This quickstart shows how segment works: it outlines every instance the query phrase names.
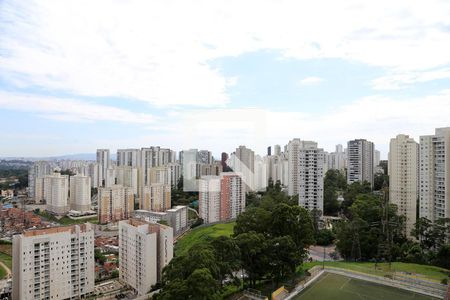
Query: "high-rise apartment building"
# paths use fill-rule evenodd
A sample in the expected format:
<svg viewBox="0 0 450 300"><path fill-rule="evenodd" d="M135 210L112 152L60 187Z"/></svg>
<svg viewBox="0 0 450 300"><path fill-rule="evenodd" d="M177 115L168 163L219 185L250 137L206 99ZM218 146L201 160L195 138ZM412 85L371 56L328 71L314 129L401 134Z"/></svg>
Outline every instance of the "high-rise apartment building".
<svg viewBox="0 0 450 300"><path fill-rule="evenodd" d="M203 176L199 181L199 214L205 223L209 223L234 219L243 211L245 210L245 185L240 174L227 172L225 173L221 173L220 176Z"/></svg>
<svg viewBox="0 0 450 300"><path fill-rule="evenodd" d="M220 176L202 176L199 181L199 215L201 219L203 219L204 223L211 223L220 221L220 191L221 187L220 182Z"/></svg>
<svg viewBox="0 0 450 300"><path fill-rule="evenodd" d="M70 176L70 209L78 211L84 213L91 210L91 184L90 177L81 175Z"/></svg>
<svg viewBox="0 0 450 300"><path fill-rule="evenodd" d="M299 205L310 210L317 209L323 212L323 184L324 150L318 147L316 142L308 141L302 141L299 139L292 139L288 145L288 159L289 173L288 194L292 196L297 194L299 198Z"/></svg>
<svg viewBox="0 0 450 300"><path fill-rule="evenodd" d="M254 151L246 147L241 145L236 149L233 161L232 162L232 166L233 171L242 174L242 177L246 185L246 191L250 191L254 190L254 183L255 173L254 175L255 170L254 166L255 162L255 156Z"/></svg>
<svg viewBox="0 0 450 300"><path fill-rule="evenodd" d="M119 185L130 188L132 190L133 194L137 195L138 193L138 168L130 166L123 165L115 168L115 182Z"/></svg>
<svg viewBox="0 0 450 300"><path fill-rule="evenodd" d="M141 150L139 149L118 149L117 152L117 166L125 166L132 167L136 168L140 166L141 160Z"/></svg>
<svg viewBox="0 0 450 300"><path fill-rule="evenodd" d="M30 168L28 174L28 193L29 197L34 199L36 203L40 203L42 200L42 181L44 176L52 174L52 168L50 164L46 161L36 161ZM41 181L38 191L36 195L36 181Z"/></svg>
<svg viewBox="0 0 450 300"><path fill-rule="evenodd" d="M62 175L59 173L53 173L52 175L48 175L44 176L43 183L43 197L46 202L46 210L54 214L61 215L66 214L69 210L68 200L69 194L69 175Z"/></svg>
<svg viewBox="0 0 450 300"><path fill-rule="evenodd" d="M419 145L414 140L407 135L400 134L391 139L390 143L388 164L389 184L389 201L398 207L398 213L406 217L406 234L409 236L416 222L417 203L419 194L418 188L419 178Z"/></svg>
<svg viewBox="0 0 450 300"><path fill-rule="evenodd" d="M99 172L98 177L99 175L99 187L105 187L106 185L107 170L111 167L110 154L110 150L108 149L97 149L96 156L96 160L99 165L100 165Z"/></svg>
<svg viewBox="0 0 450 300"><path fill-rule="evenodd" d="M140 209L148 210L153 211L159 212L163 212L171 208L171 186L166 184L160 183L152 183L154 184L144 186L141 190L140 205Z"/></svg>
<svg viewBox="0 0 450 300"><path fill-rule="evenodd" d="M169 169L171 180L170 179L172 187L178 187L178 184L181 177L181 166L179 163L175 162L171 163L170 162L167 166Z"/></svg>
<svg viewBox="0 0 450 300"><path fill-rule="evenodd" d="M237 216L245 210L246 200L245 185L240 174L228 172L220 174L220 220L223 221L237 218Z"/></svg>
<svg viewBox="0 0 450 300"><path fill-rule="evenodd" d="M374 171L378 165L379 167L380 161L380 152L381 151L374 149Z"/></svg>
<svg viewBox="0 0 450 300"><path fill-rule="evenodd" d="M369 182L371 186L373 186L374 172L374 144L371 142L364 139L356 139L348 142L347 153L347 182L350 184L356 182L361 182L365 181Z"/></svg>
<svg viewBox="0 0 450 300"><path fill-rule="evenodd" d="M99 175L100 173L101 166L97 163L90 163L88 167L88 176L90 177L91 183L91 187L96 188L101 187L101 180Z"/></svg>
<svg viewBox="0 0 450 300"><path fill-rule="evenodd" d="M344 172L346 167L347 167L346 156L345 152L343 150L343 146L339 143L336 147L335 152L332 152L328 154L328 169L333 169L338 170Z"/></svg>
<svg viewBox="0 0 450 300"><path fill-rule="evenodd" d="M134 209L134 194L132 189L124 187L120 185L115 185L105 188L99 188L98 195L98 210L99 222L103 224L111 222L116 222L125 219L129 218Z"/></svg>
<svg viewBox="0 0 450 300"><path fill-rule="evenodd" d="M120 263L119 276L120 280L133 288L139 296L146 295L154 284L160 281L162 269L170 262L173 256L173 231L171 227L160 224L149 223L138 219L130 219L119 222L119 259Z"/></svg>
<svg viewBox="0 0 450 300"><path fill-rule="evenodd" d="M424 217L434 222L441 218L450 218L450 127L445 128L437 128L434 135L420 136L420 163L419 176L420 180L419 211L419 216Z"/></svg>
<svg viewBox="0 0 450 300"><path fill-rule="evenodd" d="M22 234L13 236L13 248L12 252L13 264L13 282L12 299L17 300L52 299L79 299L87 297L94 292L95 276L94 247L94 230L91 224L85 224L62 227L56 227L26 231Z"/></svg>

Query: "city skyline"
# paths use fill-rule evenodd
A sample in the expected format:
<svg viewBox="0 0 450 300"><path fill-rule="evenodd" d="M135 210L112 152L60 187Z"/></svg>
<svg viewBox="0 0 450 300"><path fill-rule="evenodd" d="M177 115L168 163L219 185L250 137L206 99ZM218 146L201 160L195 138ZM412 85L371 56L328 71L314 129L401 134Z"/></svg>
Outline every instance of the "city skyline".
<svg viewBox="0 0 450 300"><path fill-rule="evenodd" d="M162 2L140 3L90 3L86 5L2 1L0 17L0 123L2 127L0 156L49 156L93 152L98 148L138 148L157 144L178 150L194 148L211 150L215 155L232 151L237 145L244 145L262 155L268 145L283 144L293 138L315 141L326 151L331 152L337 144L360 138L372 141L385 160L391 138L401 133L418 140L421 135L432 134L432 128L448 127L450 63L449 4L442 0L419 4L406 1L366 3L322 1L307 4L289 0L280 4L269 2L224 3L176 3L177 9Z"/></svg>

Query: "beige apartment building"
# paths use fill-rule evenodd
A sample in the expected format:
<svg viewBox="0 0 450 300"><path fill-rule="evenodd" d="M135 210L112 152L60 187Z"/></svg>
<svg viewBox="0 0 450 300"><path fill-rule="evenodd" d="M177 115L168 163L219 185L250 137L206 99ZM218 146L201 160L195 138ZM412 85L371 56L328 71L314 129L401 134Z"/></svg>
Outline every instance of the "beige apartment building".
<svg viewBox="0 0 450 300"><path fill-rule="evenodd" d="M409 237L416 221L417 202L419 195L418 185L419 183L419 144L407 135L400 134L390 140L390 146L388 163L389 185L389 199L390 203L395 204L398 208L398 213L406 217L406 233Z"/></svg>
<svg viewBox="0 0 450 300"><path fill-rule="evenodd" d="M173 228L162 224L152 223L137 219L130 219L119 222L119 258L120 264L119 275L119 279L135 290L140 297L148 293L153 285L160 280L162 270L171 260L173 256Z"/></svg>
<svg viewBox="0 0 450 300"><path fill-rule="evenodd" d="M434 135L420 136L420 165L419 170L420 174L419 209L419 216L424 217L434 222L441 218L450 218L450 127L445 128L437 128Z"/></svg>
<svg viewBox="0 0 450 300"><path fill-rule="evenodd" d="M41 299L78 299L89 295L94 291L95 277L94 246L94 230L90 223L77 225L33 230L26 231L22 234L13 236L13 282L12 299L16 300Z"/></svg>
<svg viewBox="0 0 450 300"><path fill-rule="evenodd" d="M78 211L84 213L91 210L91 180L89 176L76 175L70 177L70 209Z"/></svg>
<svg viewBox="0 0 450 300"><path fill-rule="evenodd" d="M98 212L99 222L103 224L111 222L115 222L129 218L134 209L134 194L131 188L124 187L120 185L112 185L111 187L103 188L99 188L98 195Z"/></svg>
<svg viewBox="0 0 450 300"><path fill-rule="evenodd" d="M171 186L167 184L161 183L154 183L148 186L144 186L142 189L140 201L140 209L158 212L163 212L171 208Z"/></svg>

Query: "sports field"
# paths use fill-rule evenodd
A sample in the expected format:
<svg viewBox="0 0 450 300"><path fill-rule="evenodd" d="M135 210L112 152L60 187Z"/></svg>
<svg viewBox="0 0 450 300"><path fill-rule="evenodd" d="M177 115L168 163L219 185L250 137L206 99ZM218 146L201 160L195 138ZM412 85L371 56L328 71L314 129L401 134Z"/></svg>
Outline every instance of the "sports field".
<svg viewBox="0 0 450 300"><path fill-rule="evenodd" d="M348 277L329 273L325 273L315 282L303 291L294 299L297 300L314 300L318 299L323 300L367 300L404 300L408 299L423 300L435 300L436 298L426 296L403 290L366 281L355 279Z"/></svg>

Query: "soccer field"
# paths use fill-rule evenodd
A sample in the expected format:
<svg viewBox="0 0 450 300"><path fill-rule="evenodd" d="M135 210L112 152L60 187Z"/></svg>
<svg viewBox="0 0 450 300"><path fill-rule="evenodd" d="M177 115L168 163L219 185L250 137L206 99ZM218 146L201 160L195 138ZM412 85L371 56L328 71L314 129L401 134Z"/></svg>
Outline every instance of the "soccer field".
<svg viewBox="0 0 450 300"><path fill-rule="evenodd" d="M326 300L330 299L337 300L366 300L404 300L408 299L425 300L434 300L435 298L422 295L404 290L352 278L344 276L329 273L325 273L314 283L303 291L294 299L297 300L313 300L317 299Z"/></svg>

